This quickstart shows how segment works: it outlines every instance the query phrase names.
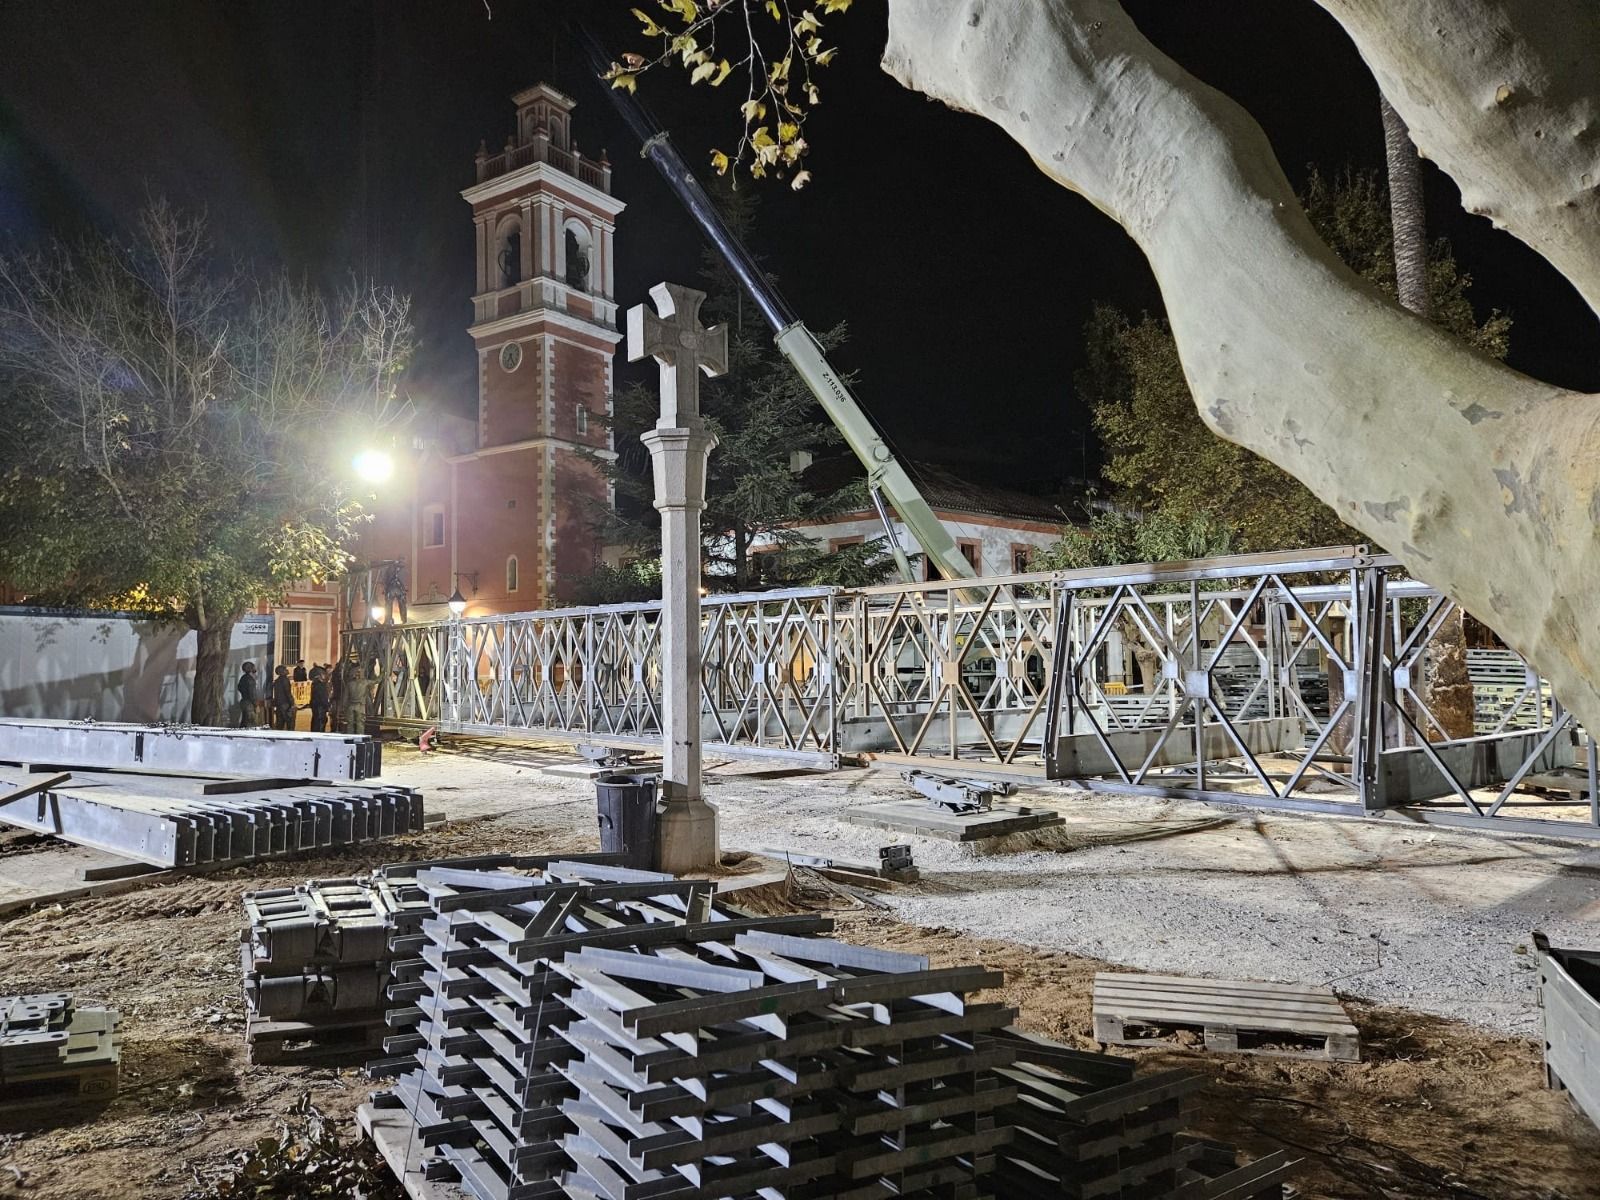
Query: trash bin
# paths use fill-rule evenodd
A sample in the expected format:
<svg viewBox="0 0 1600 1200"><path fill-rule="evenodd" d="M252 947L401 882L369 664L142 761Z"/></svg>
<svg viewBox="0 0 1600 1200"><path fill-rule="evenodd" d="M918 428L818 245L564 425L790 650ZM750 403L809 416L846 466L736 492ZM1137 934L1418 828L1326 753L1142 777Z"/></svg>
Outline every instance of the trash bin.
<svg viewBox="0 0 1600 1200"><path fill-rule="evenodd" d="M655 858L657 776L648 774L606 773L596 778L598 820L602 852L623 854L622 865L632 868L654 870Z"/></svg>

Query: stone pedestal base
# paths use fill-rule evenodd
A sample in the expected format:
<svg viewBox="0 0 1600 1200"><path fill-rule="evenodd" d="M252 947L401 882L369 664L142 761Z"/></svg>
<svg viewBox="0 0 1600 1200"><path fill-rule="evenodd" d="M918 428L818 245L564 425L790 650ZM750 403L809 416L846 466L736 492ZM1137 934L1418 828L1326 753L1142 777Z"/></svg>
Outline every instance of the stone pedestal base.
<svg viewBox="0 0 1600 1200"><path fill-rule="evenodd" d="M717 866L720 861L720 847L718 817L716 807L703 799L669 798L657 815L657 864L659 870L676 875L698 872Z"/></svg>

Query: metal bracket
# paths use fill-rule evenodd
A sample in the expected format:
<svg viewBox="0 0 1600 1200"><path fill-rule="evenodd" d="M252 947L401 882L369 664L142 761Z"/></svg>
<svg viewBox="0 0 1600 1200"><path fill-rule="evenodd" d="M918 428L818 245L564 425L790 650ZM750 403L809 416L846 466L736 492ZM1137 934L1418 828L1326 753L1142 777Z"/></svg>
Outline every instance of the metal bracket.
<svg viewBox="0 0 1600 1200"><path fill-rule="evenodd" d="M635 749L580 743L575 747L578 754L596 766L611 768L632 766L641 752Z"/></svg>
<svg viewBox="0 0 1600 1200"><path fill-rule="evenodd" d="M1007 796L1015 789L1013 783L979 779L967 779L934 774L921 770L911 770L902 773L902 778L936 805L954 812L973 812L990 810L995 794Z"/></svg>

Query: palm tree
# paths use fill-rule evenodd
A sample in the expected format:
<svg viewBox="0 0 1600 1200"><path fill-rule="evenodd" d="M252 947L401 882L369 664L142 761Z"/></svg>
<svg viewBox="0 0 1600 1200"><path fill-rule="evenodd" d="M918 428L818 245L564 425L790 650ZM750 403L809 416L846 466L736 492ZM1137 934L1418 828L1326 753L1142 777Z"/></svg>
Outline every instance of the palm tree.
<svg viewBox="0 0 1600 1200"><path fill-rule="evenodd" d="M1386 151L1397 296L1402 306L1426 319L1430 316L1426 227L1420 158L1403 119L1381 93L1380 102ZM1427 705L1450 740L1474 735L1474 695L1467 662L1463 612L1458 606L1435 635L1430 654L1424 693Z"/></svg>

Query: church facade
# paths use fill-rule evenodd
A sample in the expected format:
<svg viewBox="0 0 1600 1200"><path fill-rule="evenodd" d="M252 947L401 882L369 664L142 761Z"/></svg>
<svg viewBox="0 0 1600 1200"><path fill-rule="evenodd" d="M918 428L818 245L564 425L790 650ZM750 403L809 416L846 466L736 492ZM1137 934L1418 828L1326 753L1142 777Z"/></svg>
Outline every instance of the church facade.
<svg viewBox="0 0 1600 1200"><path fill-rule="evenodd" d="M444 617L446 599L459 587L470 616L559 606L575 578L591 573L600 561L601 545L594 531L597 511L613 501L597 460L612 456L610 428L614 355L620 339L614 291L615 221L625 206L611 194L610 164L582 154L572 134L572 99L541 83L514 95L516 129L496 155L479 145L475 183L461 192L471 211L476 274L469 333L477 355L478 400L474 421L441 416L425 420L409 450L398 454L395 476L380 489L375 519L363 532L358 557L382 574L400 567L412 620ZM370 613L347 613L353 625L366 624Z"/></svg>

